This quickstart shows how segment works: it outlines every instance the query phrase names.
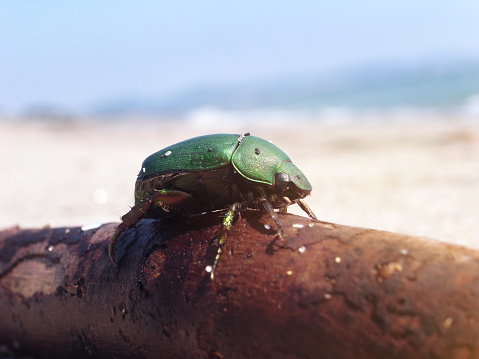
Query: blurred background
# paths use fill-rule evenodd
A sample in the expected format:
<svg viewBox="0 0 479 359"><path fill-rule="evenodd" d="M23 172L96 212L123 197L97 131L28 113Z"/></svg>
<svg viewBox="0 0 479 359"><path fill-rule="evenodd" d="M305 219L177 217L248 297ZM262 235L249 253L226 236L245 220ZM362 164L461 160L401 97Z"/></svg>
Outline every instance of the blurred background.
<svg viewBox="0 0 479 359"><path fill-rule="evenodd" d="M239 133L248 132L272 141L285 151L308 177L314 189L308 201L320 220L430 237L479 248L479 60L478 1L449 2L380 0L331 2L319 1L207 1L185 2L147 1L30 1L0 1L0 164L2 171L0 186L0 227L72 226L95 222L117 221L133 204L133 187L143 158L170 144L198 135L221 132Z"/></svg>

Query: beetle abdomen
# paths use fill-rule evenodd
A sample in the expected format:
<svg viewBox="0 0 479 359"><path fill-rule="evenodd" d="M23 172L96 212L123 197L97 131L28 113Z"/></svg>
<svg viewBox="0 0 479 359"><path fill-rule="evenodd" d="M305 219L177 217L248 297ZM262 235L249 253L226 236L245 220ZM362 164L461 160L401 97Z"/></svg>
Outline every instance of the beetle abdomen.
<svg viewBox="0 0 479 359"><path fill-rule="evenodd" d="M163 211L159 214L157 209L146 215L149 217L156 218L160 218L175 214L175 212L180 212L193 214L226 208L232 203L238 201L244 202L245 198L234 184L241 179L235 174L231 165L227 165L214 170L189 172L184 171L162 174L155 174L138 178L135 187L135 204L137 204L142 200L151 196L156 192L162 190L172 190L181 191L187 193L196 200L194 207L190 201L187 206L172 209L171 213Z"/></svg>

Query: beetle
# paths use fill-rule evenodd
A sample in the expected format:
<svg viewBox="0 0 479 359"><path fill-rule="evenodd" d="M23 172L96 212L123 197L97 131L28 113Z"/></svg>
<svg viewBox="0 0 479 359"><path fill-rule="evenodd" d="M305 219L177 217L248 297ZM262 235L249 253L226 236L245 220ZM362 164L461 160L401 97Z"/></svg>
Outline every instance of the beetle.
<svg viewBox="0 0 479 359"><path fill-rule="evenodd" d="M296 203L313 219L317 218L302 198L311 193L312 187L304 175L281 149L264 139L246 133L241 135L233 134L215 134L196 137L172 145L152 154L144 160L135 185L135 205L121 218L121 222L110 238L109 253L111 260L117 265L114 248L120 234L128 227L132 227L143 218L159 219L171 216L198 214L218 210L227 210L216 240L218 249L213 266L207 267L212 280L228 234L238 213L245 209L262 209L268 213L276 224L278 237L283 241L283 230L275 209L286 213L287 206Z"/></svg>

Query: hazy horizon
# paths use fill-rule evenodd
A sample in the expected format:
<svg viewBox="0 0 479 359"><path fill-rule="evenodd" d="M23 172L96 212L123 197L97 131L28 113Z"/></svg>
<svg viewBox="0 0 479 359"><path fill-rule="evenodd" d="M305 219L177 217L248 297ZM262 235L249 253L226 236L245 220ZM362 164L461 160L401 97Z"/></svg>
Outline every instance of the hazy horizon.
<svg viewBox="0 0 479 359"><path fill-rule="evenodd" d="M253 83L267 83L279 79L334 73L349 69L385 64L405 66L460 61L479 61L476 16L479 12L479 3L451 3L395 1L385 3L377 0L359 3L348 1L337 4L322 1L295 3L285 1L247 2L221 2L167 3L163 1L127 2L93 2L29 1L0 3L0 113L19 113L35 106L50 106L71 111L78 111L121 98L167 98L196 89Z"/></svg>

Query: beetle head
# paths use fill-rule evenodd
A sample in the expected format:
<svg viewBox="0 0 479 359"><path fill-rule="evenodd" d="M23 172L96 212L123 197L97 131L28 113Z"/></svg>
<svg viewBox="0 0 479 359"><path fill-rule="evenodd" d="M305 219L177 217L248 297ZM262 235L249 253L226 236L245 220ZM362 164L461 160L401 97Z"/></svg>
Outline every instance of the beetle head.
<svg viewBox="0 0 479 359"><path fill-rule="evenodd" d="M275 176L274 186L283 196L287 197L292 200L299 198L303 198L310 193L312 189L311 185L305 176L292 162L288 161L283 161L280 165L277 170Z"/></svg>

